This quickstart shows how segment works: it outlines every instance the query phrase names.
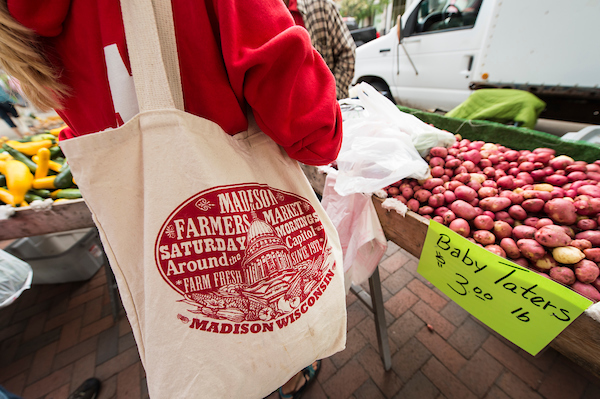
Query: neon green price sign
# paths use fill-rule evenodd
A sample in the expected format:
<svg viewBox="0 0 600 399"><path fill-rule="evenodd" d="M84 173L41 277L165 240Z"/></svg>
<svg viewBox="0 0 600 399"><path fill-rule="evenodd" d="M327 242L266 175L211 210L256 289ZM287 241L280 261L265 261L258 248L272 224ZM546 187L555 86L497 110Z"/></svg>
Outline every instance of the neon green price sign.
<svg viewBox="0 0 600 399"><path fill-rule="evenodd" d="M547 345L588 307L592 302L564 286L492 253L473 243L439 223L431 220L418 267L418 272L467 311L503 336L529 353L535 355Z"/></svg>

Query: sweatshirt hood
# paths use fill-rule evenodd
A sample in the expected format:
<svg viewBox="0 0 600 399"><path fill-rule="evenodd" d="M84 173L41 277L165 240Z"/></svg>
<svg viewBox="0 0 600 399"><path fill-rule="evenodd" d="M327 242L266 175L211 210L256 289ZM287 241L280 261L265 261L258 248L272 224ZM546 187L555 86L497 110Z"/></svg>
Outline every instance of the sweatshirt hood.
<svg viewBox="0 0 600 399"><path fill-rule="evenodd" d="M7 0L8 9L13 18L26 27L30 28L37 34L44 37L51 37L58 36L62 31L64 22L68 12L71 0Z"/></svg>

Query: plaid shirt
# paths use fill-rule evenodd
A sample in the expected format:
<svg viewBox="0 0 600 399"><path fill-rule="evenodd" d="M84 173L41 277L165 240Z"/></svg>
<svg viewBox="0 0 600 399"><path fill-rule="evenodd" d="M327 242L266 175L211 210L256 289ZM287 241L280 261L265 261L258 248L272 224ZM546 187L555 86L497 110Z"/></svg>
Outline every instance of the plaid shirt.
<svg viewBox="0 0 600 399"><path fill-rule="evenodd" d="M329 0L297 0L298 11L302 15L305 27L309 33L313 45L323 58L335 77L337 99L348 98L348 89L354 76L355 55L356 45L346 25L333 2Z"/></svg>

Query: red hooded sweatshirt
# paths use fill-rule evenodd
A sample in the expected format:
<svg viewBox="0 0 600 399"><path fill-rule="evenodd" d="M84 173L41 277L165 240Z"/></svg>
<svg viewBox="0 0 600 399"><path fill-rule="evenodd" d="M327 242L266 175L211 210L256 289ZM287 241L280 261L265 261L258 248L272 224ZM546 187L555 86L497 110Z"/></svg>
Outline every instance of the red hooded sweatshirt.
<svg viewBox="0 0 600 399"><path fill-rule="evenodd" d="M259 127L276 142L293 158L307 164L317 165L329 163L337 157L342 137L341 113L336 98L334 78L324 61L312 46L306 30L296 25L282 0L176 0L172 4L185 107L186 111L213 121L231 135L247 130L247 106L251 108ZM125 40L119 0L7 0L9 11L14 18L40 35L49 58L60 72L60 78L70 89L70 95L64 102L64 109L57 111L69 127L61 132L61 140L120 126L138 112Z"/></svg>

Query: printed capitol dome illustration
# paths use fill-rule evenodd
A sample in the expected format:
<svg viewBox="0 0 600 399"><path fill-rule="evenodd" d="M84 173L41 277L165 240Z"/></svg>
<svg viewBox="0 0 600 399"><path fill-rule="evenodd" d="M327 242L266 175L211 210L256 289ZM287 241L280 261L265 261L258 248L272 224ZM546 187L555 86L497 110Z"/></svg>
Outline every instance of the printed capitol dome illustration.
<svg viewBox="0 0 600 399"><path fill-rule="evenodd" d="M284 244L281 238L277 235L272 227L265 222L256 218L256 214L252 212L253 221L249 228L247 236L247 249L242 264L244 284L251 285L257 282L268 278L271 273L293 268L288 248Z"/></svg>
<svg viewBox="0 0 600 399"><path fill-rule="evenodd" d="M292 193L255 183L215 187L201 192L185 201L170 214L159 232L156 243L156 258L158 270L166 282L183 297L177 301L186 305L185 312L193 318L178 313L177 319L199 331L240 334L273 331L274 327L284 328L299 318L317 303L334 276L335 260L319 217L308 200Z"/></svg>

